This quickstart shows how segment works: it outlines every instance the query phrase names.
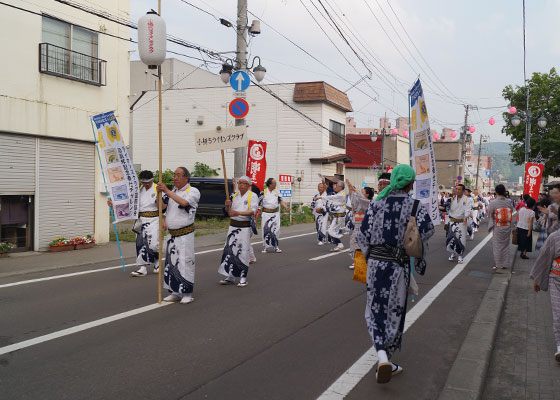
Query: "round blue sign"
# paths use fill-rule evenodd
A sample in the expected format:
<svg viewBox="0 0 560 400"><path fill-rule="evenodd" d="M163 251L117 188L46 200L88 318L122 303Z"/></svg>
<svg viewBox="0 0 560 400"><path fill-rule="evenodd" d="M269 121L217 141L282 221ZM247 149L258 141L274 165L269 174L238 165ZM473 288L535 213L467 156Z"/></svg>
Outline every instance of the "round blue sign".
<svg viewBox="0 0 560 400"><path fill-rule="evenodd" d="M243 99L239 98L236 98L230 102L229 109L230 114L235 118L237 119L241 119L245 117L248 113L249 111L249 106L247 102Z"/></svg>
<svg viewBox="0 0 560 400"><path fill-rule="evenodd" d="M461 176L457 176L457 180L460 181L462 180L462 177Z"/></svg>
<svg viewBox="0 0 560 400"><path fill-rule="evenodd" d="M248 74L246 72L242 71L238 71L234 73L233 73L231 77L230 78L230 86L236 91L244 91L249 87L250 83L250 78Z"/></svg>

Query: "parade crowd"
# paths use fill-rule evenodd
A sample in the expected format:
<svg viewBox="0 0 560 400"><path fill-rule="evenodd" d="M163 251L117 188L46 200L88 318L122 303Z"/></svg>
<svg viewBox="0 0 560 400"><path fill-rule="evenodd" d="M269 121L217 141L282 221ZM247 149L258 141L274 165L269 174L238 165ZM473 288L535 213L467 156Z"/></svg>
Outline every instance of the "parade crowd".
<svg viewBox="0 0 560 400"><path fill-rule="evenodd" d="M318 246L331 245L330 253L344 250L342 235L350 235L349 254L352 260L351 270L359 256L367 262L366 285L366 325L378 354L377 382L385 383L404 369L391 361L392 355L401 347L409 290L414 284L414 274L424 275L426 268L425 256L430 237L435 233L434 225L425 206L410 196L415 180L415 173L411 166L400 164L390 172L379 175L377 195L371 186L358 189L347 180L328 183L324 180L318 184L318 193L309 201L314 216ZM446 231L446 249L450 254L448 260L463 263L468 239L472 241L484 218L488 220L488 230L493 233L494 270L510 267L510 244L517 243L521 258L527 258L533 247L532 232L539 232L536 249L540 251L531 275L534 280L534 291L549 290L553 307L554 331L558 347L555 357L560 362L560 238L558 217L560 186L553 187L550 195L541 195L537 200L528 196L513 202L503 184L497 185L494 193L480 193L459 183L448 192L439 191L439 212ZM163 287L170 293L163 301L187 304L194 302L195 260L194 222L201 192L190 185L190 173L185 167L178 167L173 174L174 187L170 189L163 183L153 184L153 173L143 170L139 176L142 185L139 195L139 217L133 229L137 233L136 248L138 269L130 274L135 277L147 276L149 267L158 274L159 228L157 192L161 192L165 214L162 230L167 230ZM221 276L219 285L236 285L242 289L248 285L249 266L257 261L250 238L257 234L256 217L260 209L263 253L279 253L280 208L289 209L276 188L274 177L267 180L263 191L258 195L251 190L252 180L245 176L234 181L234 191L224 203L224 216L229 217L230 222L218 271Z"/></svg>

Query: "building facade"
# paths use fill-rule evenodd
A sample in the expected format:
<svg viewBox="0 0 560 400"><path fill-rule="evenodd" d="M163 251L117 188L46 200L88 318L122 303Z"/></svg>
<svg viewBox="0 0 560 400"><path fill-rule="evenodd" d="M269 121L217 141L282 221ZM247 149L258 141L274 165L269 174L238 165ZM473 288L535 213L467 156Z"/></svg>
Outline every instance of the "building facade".
<svg viewBox="0 0 560 400"><path fill-rule="evenodd" d="M310 202L322 177L343 179L345 171L344 163L350 161L345 148L345 113L353 111L347 95L324 82L307 82L265 85L277 98L252 84L245 93L250 110L245 119L249 139L266 141L267 177L278 178L279 174L293 175L293 202ZM235 120L229 113L228 106L234 95L232 88L221 83L219 76L215 76L215 85L211 87L167 90L163 96L163 169L173 169L180 165L191 169L198 160L223 173L220 151L197 153L195 149L195 132L213 130L218 126L231 127L235 125ZM158 167L158 155L157 150L158 102L148 100L155 95L151 90L132 109L133 132L132 145L133 162L140 168L155 171ZM233 176L233 150L227 150L225 156L228 179Z"/></svg>
<svg viewBox="0 0 560 400"><path fill-rule="evenodd" d="M90 116L114 109L126 143L128 131L129 42L108 35L129 37L129 28L112 23L68 6L54 2L41 6L18 0L14 0L11 4L22 9L3 7L3 23L0 28L0 34L6 39L4 53L14 55L18 62L3 62L0 67L0 74L4 77L0 90L0 145L2 149L0 164L0 241L7 241L16 245L15 251L46 249L53 238L61 236L69 237L93 234L98 242L106 242L109 238L108 209L95 149ZM129 15L129 1L98 0L95 4L116 15Z"/></svg>

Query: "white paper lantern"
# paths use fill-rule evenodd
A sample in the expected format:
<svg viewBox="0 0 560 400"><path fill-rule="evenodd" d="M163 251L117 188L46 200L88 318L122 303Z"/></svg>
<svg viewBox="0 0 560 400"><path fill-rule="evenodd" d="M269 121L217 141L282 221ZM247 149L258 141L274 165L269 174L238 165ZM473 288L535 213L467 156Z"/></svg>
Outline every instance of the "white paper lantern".
<svg viewBox="0 0 560 400"><path fill-rule="evenodd" d="M150 67L160 66L164 62L166 54L166 25L164 20L153 10L140 18L138 22L138 44L139 54L142 62Z"/></svg>

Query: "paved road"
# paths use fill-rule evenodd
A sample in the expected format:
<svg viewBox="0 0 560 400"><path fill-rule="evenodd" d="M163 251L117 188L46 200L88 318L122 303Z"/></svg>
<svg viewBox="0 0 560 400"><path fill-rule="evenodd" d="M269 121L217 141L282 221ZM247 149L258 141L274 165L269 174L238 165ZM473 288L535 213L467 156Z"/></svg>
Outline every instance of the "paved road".
<svg viewBox="0 0 560 400"><path fill-rule="evenodd" d="M246 288L219 286L217 270L221 252L215 251L197 255L195 302L189 305L173 304L5 354L0 356L0 398L8 399L316 399L372 345L364 324L365 286L351 280L350 259L347 252L315 261L309 259L329 253L327 247L317 247L313 234L282 240L283 254L261 254L255 245L258 262L251 267ZM85 323L154 304L157 292L157 277L131 278L120 269L2 288L5 283L91 269L93 265L0 279L0 348ZM405 334L403 350L394 359L405 367L405 372L388 385L377 386L373 370L348 394L350 399L379 398L436 399L489 282L492 250L487 244ZM418 279L421 293L419 300L456 265L448 262L444 248L443 229L439 228L430 245L427 275ZM474 242L467 243L469 250L485 237L481 231ZM196 250L213 250L215 246Z"/></svg>

